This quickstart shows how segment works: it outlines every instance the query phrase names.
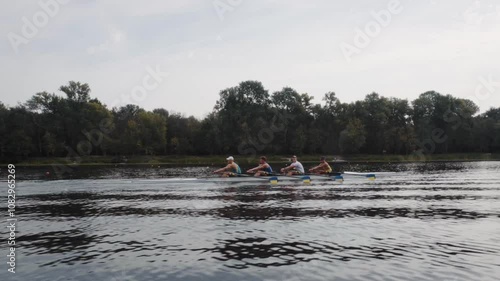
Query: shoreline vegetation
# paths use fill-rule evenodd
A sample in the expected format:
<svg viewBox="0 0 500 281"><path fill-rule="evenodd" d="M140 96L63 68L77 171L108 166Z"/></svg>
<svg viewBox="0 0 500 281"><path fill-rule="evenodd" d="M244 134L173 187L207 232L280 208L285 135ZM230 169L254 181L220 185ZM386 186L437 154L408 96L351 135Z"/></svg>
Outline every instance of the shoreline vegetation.
<svg viewBox="0 0 500 281"><path fill-rule="evenodd" d="M256 157L262 154L271 156L270 162L287 162L282 159L296 153L302 161L318 162L318 155L325 155L351 162L387 162L497 160L500 153L500 108L491 108L482 114L474 101L430 91L423 93L413 101L380 95L374 92L366 95L364 99L346 103L339 100L334 92L326 92L319 103L313 102L313 96L306 93L300 93L290 87L271 93L258 81L244 81L235 86L221 90L211 113L201 119L169 111L160 107L149 111L136 104L115 104L111 107L90 96L90 85L72 81L58 89L65 95L38 92L24 103L11 107L0 104L0 162L29 165L50 165L54 164L89 165L122 163L196 165L223 163L228 154L242 155L237 160L243 165L256 163ZM126 155L127 161L120 160Z"/></svg>
<svg viewBox="0 0 500 281"><path fill-rule="evenodd" d="M225 155L211 156L145 156L140 155L136 156L124 156L120 157L112 156L83 156L76 162L64 157L48 157L30 158L16 163L16 166L47 166L58 165L81 166L138 165L224 165L226 156ZM500 161L500 153L457 153L453 154L410 155L348 155L344 156L332 155L326 155L330 164L353 163L408 163L431 162L475 161ZM233 155L237 163L241 165L255 165L258 161L259 155L252 156L246 155ZM299 161L303 163L314 163L319 162L320 155L299 155ZM270 163L288 163L291 156L275 155L273 156L267 156Z"/></svg>

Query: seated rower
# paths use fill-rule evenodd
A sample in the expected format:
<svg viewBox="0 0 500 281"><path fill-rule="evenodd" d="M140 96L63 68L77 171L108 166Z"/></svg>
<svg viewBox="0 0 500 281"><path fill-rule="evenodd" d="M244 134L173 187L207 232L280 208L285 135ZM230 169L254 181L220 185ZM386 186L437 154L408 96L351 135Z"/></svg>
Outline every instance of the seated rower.
<svg viewBox="0 0 500 281"><path fill-rule="evenodd" d="M290 176L295 175L303 175L304 173L304 169L302 164L298 161L297 160L297 156L293 155L291 159L292 161L292 163L288 166L284 168L281 169L282 174L283 173L287 173L286 175Z"/></svg>
<svg viewBox="0 0 500 281"><path fill-rule="evenodd" d="M309 168L309 172L317 174L328 174L332 173L332 169L328 162L326 160L326 156L325 158L324 156L320 158L320 164L310 169Z"/></svg>
<svg viewBox="0 0 500 281"><path fill-rule="evenodd" d="M267 176L272 174L273 172L272 168L271 167L267 162L267 158L264 156L262 156L260 157L259 166L256 167L248 170L247 173L255 173L254 177L255 176L257 177L260 176Z"/></svg>
<svg viewBox="0 0 500 281"><path fill-rule="evenodd" d="M241 170L239 166L239 165L234 162L234 158L231 156L230 156L227 158L226 159L228 163L227 166L226 166L215 171L212 173L222 173L221 176L222 177L233 177L238 176L241 174Z"/></svg>

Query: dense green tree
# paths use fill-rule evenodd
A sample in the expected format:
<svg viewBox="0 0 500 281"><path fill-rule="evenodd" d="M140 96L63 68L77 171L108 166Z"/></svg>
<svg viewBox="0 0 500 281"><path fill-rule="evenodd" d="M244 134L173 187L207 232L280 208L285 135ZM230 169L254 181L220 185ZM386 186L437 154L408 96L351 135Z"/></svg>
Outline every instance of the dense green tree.
<svg viewBox="0 0 500 281"><path fill-rule="evenodd" d="M413 103L413 120L415 127L417 142L426 143L432 143L432 148L430 153L465 152L470 150L469 144L473 146L472 123L473 117L479 109L472 101L456 98L450 95L442 95L436 92L432 91L421 94Z"/></svg>
<svg viewBox="0 0 500 281"><path fill-rule="evenodd" d="M0 103L0 153L0 157L5 157L7 152L6 149L6 144L8 136L8 129L7 131L8 126L9 118L8 120L9 114L9 110L1 101Z"/></svg>
<svg viewBox="0 0 500 281"><path fill-rule="evenodd" d="M47 131L46 131L42 138L43 148L44 156L52 156L56 155L57 148L58 146L56 138L51 132Z"/></svg>
<svg viewBox="0 0 500 281"><path fill-rule="evenodd" d="M473 142L475 145L475 150L481 152L490 152L500 151L500 108L492 108L483 114L474 119L473 132Z"/></svg>
<svg viewBox="0 0 500 281"><path fill-rule="evenodd" d="M198 132L194 136L193 143L196 153L205 155L208 154L220 154L224 153L222 147L221 133L222 135L221 129L222 127L221 122L216 113L211 113L205 118L200 122L199 128Z"/></svg>
<svg viewBox="0 0 500 281"><path fill-rule="evenodd" d="M137 116L137 129L139 134L137 143L139 152L148 155L153 155L163 153L166 142L166 120L162 115L151 112L144 111L140 111Z"/></svg>
<svg viewBox="0 0 500 281"><path fill-rule="evenodd" d="M314 110L314 107L311 102L313 98L307 94L301 94L289 87L285 87L280 91L274 92L271 98L273 107L272 109L275 126L277 128L274 132L275 138L274 142L276 151L280 153L295 154L299 154L304 152L307 142L308 126L313 119L312 114Z"/></svg>
<svg viewBox="0 0 500 281"><path fill-rule="evenodd" d="M5 130L6 134L2 137L2 141L4 148L5 156L13 161L23 159L34 154L37 150L35 146L34 135L34 125L31 117L26 107L20 105L9 109L5 124Z"/></svg>
<svg viewBox="0 0 500 281"><path fill-rule="evenodd" d="M366 132L363 124L360 119L355 118L355 119L350 120L346 128L341 132L339 141L340 151L343 153L357 153L361 147L365 144L366 140Z"/></svg>
<svg viewBox="0 0 500 281"><path fill-rule="evenodd" d="M259 81L244 81L236 86L222 90L212 112L202 119L173 112L160 108L149 111L136 105L128 104L117 108L109 109L97 99L90 96L91 91L88 84L71 81L59 88L62 94L43 92L36 93L23 104L10 108L0 102L0 156L2 161L13 161L29 157L50 156L65 156L70 153L102 155L215 154L239 154L253 156L261 154L293 154L380 153L409 154L420 151L428 153L481 152L500 152L500 108L492 108L482 114L478 114L479 108L472 101L430 91L423 93L411 103L403 99L384 97L376 93L368 94L365 99L343 104L333 92L325 93L321 104L314 104L312 96L287 87L270 95Z"/></svg>
<svg viewBox="0 0 500 281"><path fill-rule="evenodd" d="M61 89L59 90L65 93L69 101L72 101L80 103L85 103L89 101L90 99L90 88L88 84L82 84L79 82L71 81L67 84L69 85L62 86L58 89Z"/></svg>
<svg viewBox="0 0 500 281"><path fill-rule="evenodd" d="M269 110L270 102L268 92L259 81L246 81L241 83L237 86L220 91L220 97L215 106L214 111L220 120L219 125L223 134L219 135L221 139L221 153L238 152L242 153L249 147L259 146L259 140L254 139L259 130L266 126L266 121L269 117Z"/></svg>
<svg viewBox="0 0 500 281"><path fill-rule="evenodd" d="M387 104L388 108L388 118L387 125L383 133L384 141L384 152L396 154L408 154L411 150L412 145L415 141L414 131L410 121L410 117L412 113L411 108L407 100L405 100L394 98L389 99Z"/></svg>

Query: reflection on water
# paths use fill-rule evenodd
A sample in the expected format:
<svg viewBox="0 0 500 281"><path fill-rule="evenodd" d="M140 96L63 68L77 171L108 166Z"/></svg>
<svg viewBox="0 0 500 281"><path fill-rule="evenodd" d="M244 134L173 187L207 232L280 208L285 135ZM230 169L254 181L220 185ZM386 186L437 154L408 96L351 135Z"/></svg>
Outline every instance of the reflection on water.
<svg viewBox="0 0 500 281"><path fill-rule="evenodd" d="M19 200L18 273L13 280L301 280L496 280L500 273L500 181L498 177L500 162L465 163L359 165L351 168L361 171L382 171L374 183L358 178L347 178L343 185L320 184L280 186L190 182L175 184L159 180L145 181L141 178L111 179L100 172L93 180L24 181L18 183ZM162 174L180 174L176 169L198 173L206 168L174 168ZM36 178L37 169L23 172L27 178Z"/></svg>

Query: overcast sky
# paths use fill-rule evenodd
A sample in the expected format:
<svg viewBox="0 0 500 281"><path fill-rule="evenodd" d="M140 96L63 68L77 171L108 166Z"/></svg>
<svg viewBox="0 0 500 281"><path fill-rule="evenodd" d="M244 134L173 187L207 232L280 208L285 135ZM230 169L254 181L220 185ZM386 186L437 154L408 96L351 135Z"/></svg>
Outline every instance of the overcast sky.
<svg viewBox="0 0 500 281"><path fill-rule="evenodd" d="M57 89L71 80L88 83L92 90L91 96L96 97L109 106L135 103L147 109L162 108L200 117L211 111L222 89L234 86L245 80L258 80L272 93L287 85L320 101L325 92L334 91L342 102L357 100L374 91L384 96L413 99L429 89L463 98L474 98L484 112L491 106L500 107L500 1L490 0L404 0L308 1L204 0L86 1L66 0L66 4L53 5L56 0L26 1L3 1L0 13L0 32L3 36L0 45L0 100L9 107L25 101L37 92L46 91L61 94ZM52 3L47 9L42 3ZM161 72L151 76L152 71Z"/></svg>

